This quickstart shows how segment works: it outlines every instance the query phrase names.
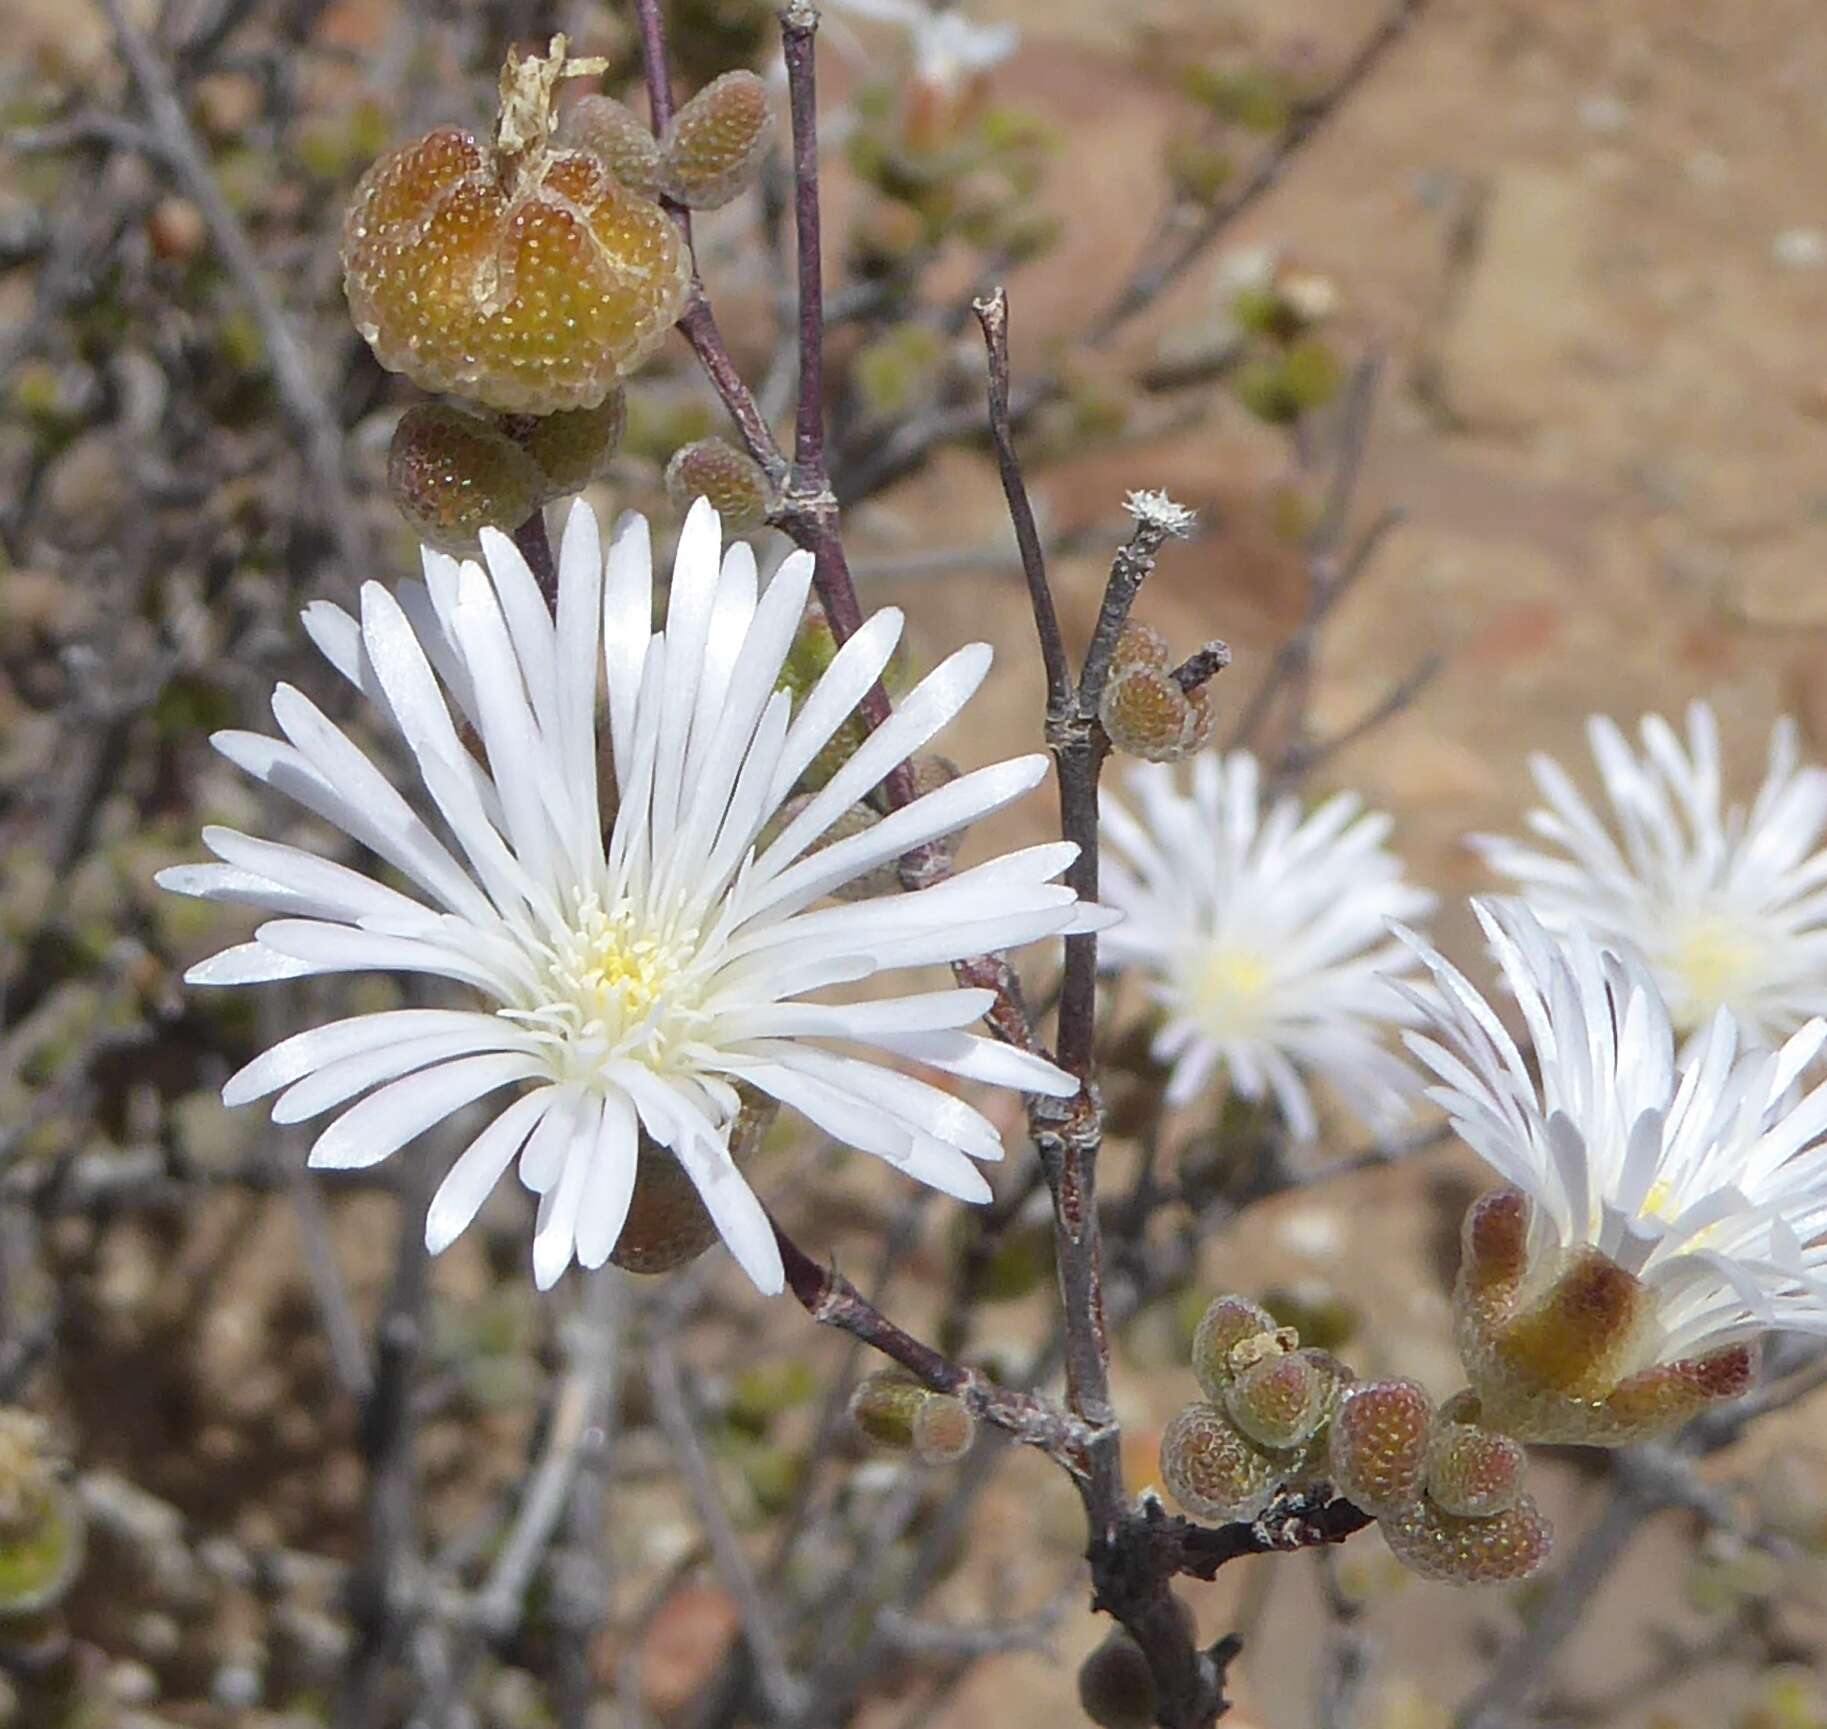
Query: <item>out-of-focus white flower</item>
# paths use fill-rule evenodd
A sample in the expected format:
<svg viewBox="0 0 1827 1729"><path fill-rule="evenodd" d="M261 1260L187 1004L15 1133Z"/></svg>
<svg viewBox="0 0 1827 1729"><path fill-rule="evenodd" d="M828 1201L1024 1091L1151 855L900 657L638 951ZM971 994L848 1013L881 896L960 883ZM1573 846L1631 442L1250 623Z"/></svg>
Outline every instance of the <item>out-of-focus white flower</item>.
<svg viewBox="0 0 1827 1729"><path fill-rule="evenodd" d="M663 631L651 631L653 580L647 522L624 516L604 557L590 509L574 506L562 540L556 624L512 542L485 534L486 565L426 553L424 585L363 588L359 620L324 602L304 615L314 642L402 736L423 787L423 814L307 696L282 684L272 702L283 740L230 731L213 740L227 758L368 847L412 892L296 847L211 828L203 838L220 861L162 872L164 887L275 912L254 938L192 968L190 982L217 986L368 969L424 973L469 987L486 1005L365 1014L301 1032L257 1057L224 1087L230 1105L278 1092L273 1118L288 1123L339 1111L309 1155L320 1168L368 1167L474 1100L516 1090L455 1164L430 1206L426 1230L434 1253L464 1230L511 1163L540 1199L532 1262L546 1287L574 1260L599 1267L616 1246L636 1174L637 1127L679 1158L732 1251L762 1290L780 1289L782 1268L768 1219L727 1150L742 1083L791 1106L830 1135L963 1199L989 1195L974 1161L1002 1156L998 1131L964 1100L881 1059L907 1058L974 1081L1064 1095L1074 1083L1053 1065L965 1031L989 1004L989 992L949 988L856 1003L805 1002L809 992L1060 934L1081 916L1072 892L1052 882L1076 852L1057 843L1002 856L920 892L818 906L836 888L1013 800L1042 779L1047 759L1035 754L964 775L848 838L820 846L836 820L959 712L990 667L988 647L965 647L937 667L770 842L762 832L886 666L903 626L898 611L877 612L845 644L796 712L778 682L807 600L812 559L796 552L761 593L750 547L721 548L717 515L700 499L684 523ZM606 673L606 777L599 788L599 686Z"/></svg>
<svg viewBox="0 0 1827 1729"><path fill-rule="evenodd" d="M1813 1020L1776 1050L1744 1049L1732 1012L1721 1008L1679 1057L1667 1005L1655 979L1633 953L1607 948L1585 928L1553 936L1523 902L1473 903L1532 1041L1539 1081L1489 1003L1460 973L1417 938L1407 936L1434 977L1439 993L1409 992L1429 1025L1404 1037L1438 1082L1429 1090L1465 1143L1532 1201L1530 1260L1589 1245L1641 1280L1655 1299L1656 1332L1648 1354L1669 1361L1777 1328L1827 1334L1827 1085L1795 1101L1793 1084L1827 1041L1827 1021Z"/></svg>
<svg viewBox="0 0 1827 1729"><path fill-rule="evenodd" d="M1101 945L1108 965L1141 969L1165 1015L1153 1053L1172 1068L1166 1094L1170 1105L1185 1104L1221 1072L1245 1098L1272 1095L1292 1134L1311 1139L1319 1126L1307 1080L1323 1080L1380 1130L1403 1119L1414 1080L1408 1065L1382 1043L1386 1022L1409 1018L1390 976L1413 967L1412 958L1388 935L1387 920L1420 917L1434 898L1404 881L1400 861L1383 846L1392 822L1382 814L1363 814L1357 797L1340 792L1306 816L1291 794L1263 808L1258 761L1247 751L1203 754L1193 760L1190 797L1180 791L1171 768L1146 764L1127 779L1140 819L1107 794L1101 804L1102 833L1109 845L1102 871L1102 898L1126 916Z"/></svg>
<svg viewBox="0 0 1827 1729"><path fill-rule="evenodd" d="M1556 932L1586 927L1608 942L1626 944L1640 952L1662 987L1675 1023L1685 1033L1702 1028L1720 1006L1732 1009L1747 1037L1778 1043L1827 1004L1827 771L1800 765L1796 727L1785 719L1773 730L1765 779L1751 807L1723 802L1718 726L1711 707L1697 701L1688 709L1686 746L1662 717L1651 714L1641 722L1642 754L1635 753L1612 720L1596 716L1588 722L1589 739L1610 806L1608 817L1596 813L1555 760L1538 754L1530 764L1546 805L1529 813L1528 824L1547 848L1505 837L1474 836L1473 844Z"/></svg>
<svg viewBox="0 0 1827 1729"><path fill-rule="evenodd" d="M971 79L986 73L1012 55L1019 43L1019 31L1013 24L976 24L959 7L929 4L924 0L826 0L830 10L850 17L895 25L907 33L915 74L922 82L945 91L955 90Z"/></svg>

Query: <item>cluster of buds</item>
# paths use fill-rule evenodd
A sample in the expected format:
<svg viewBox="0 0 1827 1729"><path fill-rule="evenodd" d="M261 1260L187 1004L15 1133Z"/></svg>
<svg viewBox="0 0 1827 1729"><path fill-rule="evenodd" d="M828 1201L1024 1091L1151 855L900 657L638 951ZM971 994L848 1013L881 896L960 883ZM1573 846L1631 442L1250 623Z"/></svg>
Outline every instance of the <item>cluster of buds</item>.
<svg viewBox="0 0 1827 1729"><path fill-rule="evenodd" d="M435 130L382 156L362 177L344 223L344 286L355 323L383 365L433 392L466 395L495 410L537 414L597 406L654 350L683 310L690 283L690 259L679 228L655 200L626 186L599 156L556 139L554 97L559 81L602 70L600 61L568 61L562 36L545 57L511 55L502 73L499 117L492 141L451 126Z"/></svg>
<svg viewBox="0 0 1827 1729"><path fill-rule="evenodd" d="M559 126L559 139L602 160L624 187L652 198L666 197L694 209L717 208L731 201L755 181L770 141L772 115L765 82L751 71L741 69L722 73L677 110L658 139L622 102L601 93L584 96L569 109Z"/></svg>
<svg viewBox="0 0 1827 1729"><path fill-rule="evenodd" d="M1165 636L1151 626L1131 621L1126 625L1112 657L1109 675L1099 703L1100 719L1113 746L1123 752L1151 762L1177 762L1197 753L1210 742L1217 722L1210 684L1202 683L1186 690L1176 675Z"/></svg>
<svg viewBox="0 0 1827 1729"><path fill-rule="evenodd" d="M1350 1371L1327 1352L1301 1347L1295 1330L1278 1326L1265 1309L1241 1296L1225 1295L1210 1304L1195 1333L1191 1366L1206 1397L1188 1404L1169 1422L1161 1440L1160 1463L1164 1482L1177 1501L1194 1515L1220 1520L1253 1519L1264 1511L1279 1489L1305 1487L1328 1476L1327 1438L1334 1416L1352 1379Z"/></svg>
<svg viewBox="0 0 1827 1729"><path fill-rule="evenodd" d="M617 388L596 407L546 415L473 414L445 404L419 404L408 410L397 425L389 450L388 485L391 498L421 542L452 554L474 554L484 526L510 531L550 500L574 494L600 476L619 445L626 422L625 395Z"/></svg>
<svg viewBox="0 0 1827 1729"><path fill-rule="evenodd" d="M1467 1213L1453 1305L1456 1343L1484 1423L1526 1442L1619 1446L1653 1437L1683 1423L1708 1406L1739 1397L1753 1385L1760 1362L1756 1340L1735 1341L1698 1356L1660 1362L1654 1299L1641 1280L1590 1245L1567 1251L1532 1248L1532 1202L1518 1190L1504 1187L1484 1195Z"/></svg>
<svg viewBox="0 0 1827 1729"><path fill-rule="evenodd" d="M1250 413L1269 424L1290 425L1334 399L1341 385L1344 371L1333 348L1317 331L1337 311L1338 293L1331 279L1301 268L1271 249L1261 247L1232 256L1221 273L1219 287L1224 316L1243 352L1231 375L1236 398Z"/></svg>
<svg viewBox="0 0 1827 1729"><path fill-rule="evenodd" d="M934 1391L900 1371L884 1370L869 1374L857 1385L849 1404L849 1416L856 1429L871 1442L890 1451L912 1454L930 1465L955 1463L968 1452L976 1437L976 1422L967 1406L955 1396Z"/></svg>
<svg viewBox="0 0 1827 1729"><path fill-rule="evenodd" d="M1423 1388L1406 1378L1360 1383L1347 1392L1331 1425L1329 1475L1338 1491L1377 1519L1390 1550L1408 1567L1425 1578L1460 1584L1501 1584L1526 1579L1545 1562L1552 1548L1552 1530L1522 1486L1527 1459L1516 1438L1480 1424L1476 1398L1461 1394L1438 1412Z"/></svg>

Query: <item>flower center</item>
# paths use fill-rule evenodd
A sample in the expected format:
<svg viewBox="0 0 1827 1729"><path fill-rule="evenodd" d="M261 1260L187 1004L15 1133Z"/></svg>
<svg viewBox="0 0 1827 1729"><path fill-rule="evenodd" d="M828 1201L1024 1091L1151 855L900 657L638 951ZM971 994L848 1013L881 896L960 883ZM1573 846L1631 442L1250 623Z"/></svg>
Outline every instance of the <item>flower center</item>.
<svg viewBox="0 0 1827 1729"><path fill-rule="evenodd" d="M644 919L644 909L626 897L606 909L594 894L580 892L569 927L541 951L544 998L530 1009L502 1011L571 1048L659 1060L695 1017L696 991L685 979L697 950L698 928L652 929Z"/></svg>
<svg viewBox="0 0 1827 1729"><path fill-rule="evenodd" d="M1679 928L1669 951L1669 964L1681 988L1680 1018L1688 1027L1702 1023L1720 1006L1734 1003L1755 979L1761 964L1763 946L1741 922L1716 914L1700 914Z"/></svg>
<svg viewBox="0 0 1827 1729"><path fill-rule="evenodd" d="M1261 1025L1263 1004L1272 982L1271 971L1262 957L1242 947L1218 945L1209 950L1194 972L1189 993L1194 1010L1212 1033L1220 1037L1246 1035Z"/></svg>

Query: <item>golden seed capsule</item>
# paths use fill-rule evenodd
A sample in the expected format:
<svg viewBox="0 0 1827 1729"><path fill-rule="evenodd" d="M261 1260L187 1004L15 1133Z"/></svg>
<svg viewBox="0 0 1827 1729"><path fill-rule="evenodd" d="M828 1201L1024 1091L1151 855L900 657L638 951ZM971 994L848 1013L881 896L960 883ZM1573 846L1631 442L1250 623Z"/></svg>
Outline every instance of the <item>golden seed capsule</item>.
<svg viewBox="0 0 1827 1729"><path fill-rule="evenodd" d="M531 457L545 479L544 499L573 495L601 476L619 445L626 425L626 399L624 391L616 388L597 407L542 415L505 415L498 420L499 429Z"/></svg>
<svg viewBox="0 0 1827 1729"><path fill-rule="evenodd" d="M1114 747L1128 754L1150 762L1180 762L1210 742L1217 721L1209 685L1199 685L1188 695L1170 673L1152 667L1140 666L1111 674L1100 699L1099 717Z"/></svg>
<svg viewBox="0 0 1827 1729"><path fill-rule="evenodd" d="M1426 1469L1426 1493L1445 1514L1467 1518L1489 1518L1512 1507L1521 1495L1527 1457L1520 1443L1509 1436L1464 1423L1440 1421L1429 1441Z"/></svg>
<svg viewBox="0 0 1827 1729"><path fill-rule="evenodd" d="M1528 1578L1544 1564L1552 1552L1552 1529L1529 1496L1523 1493L1512 1506L1489 1518L1460 1518L1447 1513L1425 1498L1380 1521L1380 1528L1391 1551L1409 1568L1425 1578L1464 1585L1513 1583Z"/></svg>
<svg viewBox="0 0 1827 1729"><path fill-rule="evenodd" d="M557 135L563 144L595 154L625 188L656 199L664 189L660 145L648 126L620 101L605 94L589 94L577 100L566 110L559 123Z"/></svg>
<svg viewBox="0 0 1827 1729"><path fill-rule="evenodd" d="M1429 1437L1434 1415L1431 1400L1417 1383L1402 1378L1357 1384L1346 1392L1330 1425L1331 1476L1340 1493L1379 1519L1412 1505L1423 1493Z"/></svg>
<svg viewBox="0 0 1827 1729"><path fill-rule="evenodd" d="M503 75L502 114L496 138L487 144L459 128L439 128L381 157L363 176L344 221L344 285L354 322L384 367L403 372L427 390L468 395L495 409L540 414L595 406L656 348L685 305L690 263L678 227L658 204L625 187L595 154L552 143L551 88L566 73L561 42L550 59L511 60Z"/></svg>
<svg viewBox="0 0 1827 1729"><path fill-rule="evenodd" d="M1326 1415L1326 1399L1332 1383L1331 1373L1312 1353L1297 1351L1266 1357L1243 1370L1225 1390L1223 1407L1240 1431L1263 1447L1281 1450L1296 1447L1312 1435Z"/></svg>
<svg viewBox="0 0 1827 1729"><path fill-rule="evenodd" d="M1278 1332L1274 1319L1263 1307L1237 1295L1218 1296L1206 1309L1195 1331L1191 1354L1192 1369L1202 1389L1213 1402L1221 1402L1235 1374L1230 1354L1235 1346L1265 1334L1272 1337Z"/></svg>
<svg viewBox="0 0 1827 1729"><path fill-rule="evenodd" d="M714 208L727 203L753 182L768 145L771 115L765 82L750 70L738 69L720 75L679 109L667 127L660 153L664 188L680 202L695 208Z"/></svg>
<svg viewBox="0 0 1827 1729"><path fill-rule="evenodd" d="M520 446L489 422L441 404L420 404L408 410L398 423L390 446L387 475L389 494L421 542L455 555L477 553L481 528L491 526L510 531L530 516L546 494L546 483L538 466Z"/></svg>
<svg viewBox="0 0 1827 1729"><path fill-rule="evenodd" d="M1224 1520L1253 1518L1267 1506L1274 1493L1277 1478L1274 1463L1255 1447L1216 1405L1195 1401L1176 1414L1163 1433L1160 1449L1161 1475L1170 1493L1189 1512L1202 1517Z"/></svg>
<svg viewBox="0 0 1827 1729"><path fill-rule="evenodd" d="M714 436L693 441L677 450L666 466L665 483L669 496L684 510L698 497L706 497L718 513L726 530L756 526L765 520L770 506L770 494L765 475L755 460L725 440Z"/></svg>

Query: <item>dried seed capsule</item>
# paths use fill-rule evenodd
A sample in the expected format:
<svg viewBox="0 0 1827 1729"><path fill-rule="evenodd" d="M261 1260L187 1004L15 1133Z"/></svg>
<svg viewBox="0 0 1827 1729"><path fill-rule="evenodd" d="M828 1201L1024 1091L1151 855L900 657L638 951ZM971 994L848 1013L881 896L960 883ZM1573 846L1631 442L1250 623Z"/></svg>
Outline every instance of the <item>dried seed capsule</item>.
<svg viewBox="0 0 1827 1729"><path fill-rule="evenodd" d="M680 202L695 208L714 208L727 203L753 182L767 147L771 116L765 82L751 71L740 69L723 73L680 108L667 127L660 155L665 189Z"/></svg>
<svg viewBox="0 0 1827 1729"><path fill-rule="evenodd" d="M924 1402L914 1414L911 1425L911 1440L915 1453L928 1464L941 1465L955 1463L969 1451L976 1438L976 1422L970 1410L958 1398L929 1391Z"/></svg>
<svg viewBox="0 0 1827 1729"><path fill-rule="evenodd" d="M1162 1478L1173 1497L1189 1512L1202 1517L1224 1520L1253 1518L1267 1506L1274 1493L1277 1478L1274 1464L1240 1432L1218 1406L1195 1401L1176 1414L1163 1433L1160 1450Z"/></svg>
<svg viewBox="0 0 1827 1729"><path fill-rule="evenodd" d="M1331 1423L1330 1456L1333 1481L1341 1494L1380 1519L1406 1508L1419 1499L1423 1492L1429 1438L1434 1414L1431 1401L1419 1384L1403 1378L1357 1384L1347 1391Z"/></svg>
<svg viewBox="0 0 1827 1729"><path fill-rule="evenodd" d="M766 519L770 506L770 493L765 474L752 458L722 438L710 437L691 442L676 451L666 466L665 485L674 502L684 509L699 496L707 498L718 513L726 530L757 525Z"/></svg>
<svg viewBox="0 0 1827 1729"><path fill-rule="evenodd" d="M1100 698L1099 717L1114 747L1148 762L1182 761L1208 744L1215 730L1216 716L1209 685L1198 686L1189 696L1169 672L1142 665L1111 675Z"/></svg>
<svg viewBox="0 0 1827 1729"><path fill-rule="evenodd" d="M496 138L488 144L457 128L437 129L385 155L364 174L344 222L344 287L356 326L384 366L406 374L428 391L464 394L496 409L540 414L595 406L656 348L683 309L690 282L689 260L678 227L658 204L626 188L596 155L552 143L551 89L567 72L561 39L550 58L509 59Z"/></svg>
<svg viewBox="0 0 1827 1729"><path fill-rule="evenodd" d="M1411 1569L1425 1578L1464 1585L1513 1583L1529 1577L1545 1563L1552 1551L1552 1529L1528 1494L1522 1494L1512 1506L1489 1518L1457 1518L1425 1498L1380 1521L1380 1528L1392 1552Z"/></svg>
<svg viewBox="0 0 1827 1729"><path fill-rule="evenodd" d="M1509 1436L1464 1423L1442 1421L1437 1424L1427 1450L1426 1493L1444 1513L1462 1518L1489 1518L1514 1506L1521 1494L1527 1457L1520 1443Z"/></svg>
<svg viewBox="0 0 1827 1729"><path fill-rule="evenodd" d="M1158 1709L1158 1691L1144 1653L1127 1632L1119 1627L1110 1631L1082 1662L1078 1676L1078 1696L1085 1715L1102 1729L1148 1729L1155 1721Z"/></svg>
<svg viewBox="0 0 1827 1729"><path fill-rule="evenodd" d="M608 95L593 93L580 98L564 112L556 133L562 143L595 154L625 188L657 199L663 188L660 144L649 128L624 103Z"/></svg>
<svg viewBox="0 0 1827 1729"><path fill-rule="evenodd" d="M531 457L545 479L545 499L575 494L600 476L619 446L626 424L626 399L624 391L616 388L596 407L541 416L515 415L500 417L499 428Z"/></svg>
<svg viewBox="0 0 1827 1729"><path fill-rule="evenodd" d="M508 532L531 515L547 491L541 470L519 445L490 423L441 404L418 404L401 417L390 445L387 476L390 496L421 542L447 552L470 555L479 550L479 530L490 525Z"/></svg>
<svg viewBox="0 0 1827 1729"><path fill-rule="evenodd" d="M1280 1450L1296 1447L1310 1437L1323 1419L1333 1376L1314 1353L1296 1351L1264 1358L1242 1371L1225 1391L1223 1407L1242 1433L1263 1447Z"/></svg>
<svg viewBox="0 0 1827 1729"><path fill-rule="evenodd" d="M1208 1306L1195 1331L1191 1355L1192 1368L1200 1386L1212 1401L1220 1402L1235 1375L1230 1355L1235 1346L1263 1335L1274 1336L1278 1331L1273 1317L1259 1305L1237 1295L1222 1295Z"/></svg>
<svg viewBox="0 0 1827 1729"><path fill-rule="evenodd" d="M882 1370L866 1375L853 1391L848 1406L849 1417L858 1431L875 1444L897 1451L911 1451L915 1445L915 1423L931 1395L926 1387L899 1371Z"/></svg>

